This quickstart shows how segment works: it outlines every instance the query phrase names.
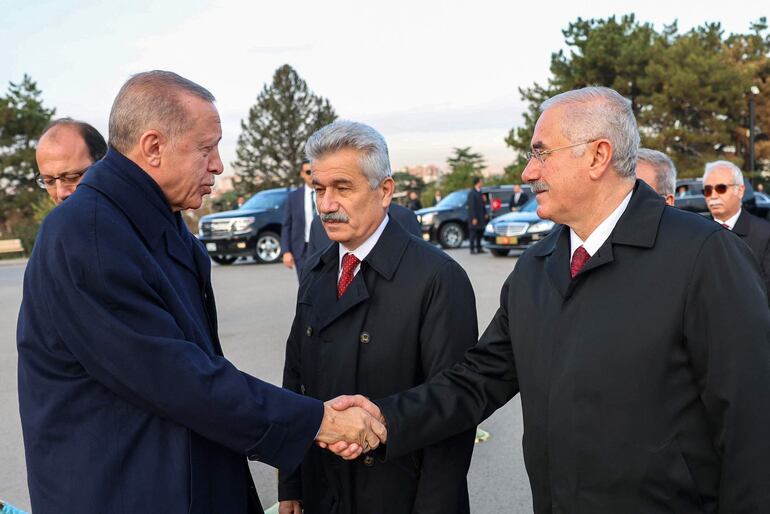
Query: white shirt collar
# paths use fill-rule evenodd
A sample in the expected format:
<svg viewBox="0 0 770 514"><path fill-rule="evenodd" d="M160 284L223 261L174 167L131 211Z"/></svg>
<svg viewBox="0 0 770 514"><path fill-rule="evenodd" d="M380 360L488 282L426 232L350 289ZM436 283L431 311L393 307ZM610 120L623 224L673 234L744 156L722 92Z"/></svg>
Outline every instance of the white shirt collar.
<svg viewBox="0 0 770 514"><path fill-rule="evenodd" d="M305 243L309 243L311 225L313 218L313 209L312 205L313 201L313 188L306 184L302 187L304 187L304 213L305 217L304 238Z"/></svg>
<svg viewBox="0 0 770 514"><path fill-rule="evenodd" d="M365 259L377 243L385 228L389 220L389 215L386 214L379 226L369 238L356 249L351 251L341 244L340 243L339 248L338 277L342 270L342 259L346 253L353 253L361 263ZM360 264L354 269L354 275L357 274L360 268Z"/></svg>
<svg viewBox="0 0 770 514"><path fill-rule="evenodd" d="M740 215L743 209L739 209L737 213L735 215L724 221L714 218L715 221L721 224L726 225L727 225L730 230L733 230L736 222Z"/></svg>
<svg viewBox="0 0 770 514"><path fill-rule="evenodd" d="M570 256L572 256L578 247L583 246L590 256L593 256L609 237L617 223L629 204L633 191L632 189L626 196L615 210L597 226L584 242L570 227L570 237L571 249Z"/></svg>

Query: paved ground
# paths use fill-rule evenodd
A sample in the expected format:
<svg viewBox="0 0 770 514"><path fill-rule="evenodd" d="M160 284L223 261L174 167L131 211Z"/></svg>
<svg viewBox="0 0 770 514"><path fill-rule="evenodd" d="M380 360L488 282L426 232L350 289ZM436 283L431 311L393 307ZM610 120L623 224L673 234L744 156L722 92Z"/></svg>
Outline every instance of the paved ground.
<svg viewBox="0 0 770 514"><path fill-rule="evenodd" d="M229 267L213 266L213 278L219 313L221 337L226 355L241 369L273 383L280 383L285 339L293 317L296 288L295 274L279 265L257 265L249 263L239 263ZM521 449L522 424L520 404L516 398L481 425L493 435L489 441L476 446L469 478L473 513L491 512L532 513L531 495L523 463ZM15 333L16 319L21 298L21 285L24 268L23 262L0 262L0 498L27 510L29 506L17 398ZM481 332L492 316L498 304L500 287L516 262L515 258L495 258L489 255L470 256L465 249L449 252L469 273L476 293ZM252 463L251 468L265 507L272 505L276 499L274 469L259 463Z"/></svg>

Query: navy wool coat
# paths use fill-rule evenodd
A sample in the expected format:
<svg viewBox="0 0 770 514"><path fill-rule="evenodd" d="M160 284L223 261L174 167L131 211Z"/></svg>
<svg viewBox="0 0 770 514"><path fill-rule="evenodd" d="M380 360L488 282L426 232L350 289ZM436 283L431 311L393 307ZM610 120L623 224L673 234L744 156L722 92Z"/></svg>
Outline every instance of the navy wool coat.
<svg viewBox="0 0 770 514"><path fill-rule="evenodd" d="M320 424L323 408L321 402L277 388L239 371L221 355L207 253L171 209L159 187L138 166L112 148L104 159L93 166L73 196L47 216L25 273L23 300L18 324L19 396L32 510L36 513L248 513L262 511L248 469L246 456L283 469L296 467L311 444Z"/></svg>

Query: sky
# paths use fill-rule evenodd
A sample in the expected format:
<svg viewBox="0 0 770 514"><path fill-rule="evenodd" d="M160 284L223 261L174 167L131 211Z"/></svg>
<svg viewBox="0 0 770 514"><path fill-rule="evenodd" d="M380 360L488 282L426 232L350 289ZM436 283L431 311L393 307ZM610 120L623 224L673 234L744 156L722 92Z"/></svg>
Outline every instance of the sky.
<svg viewBox="0 0 770 514"><path fill-rule="evenodd" d="M216 96L224 133L220 148L226 169L231 174L241 121L277 68L287 63L295 68L313 92L329 99L340 118L368 123L381 132L388 142L393 170L410 165L433 164L443 168L454 147L470 146L485 157L490 172L499 172L516 157L503 141L511 127L520 125L525 106L517 89L548 80L551 53L565 47L562 30L578 18L597 18L634 13L639 21L651 22L658 29L677 20L681 32L707 22L719 21L726 32L746 32L751 22L766 14L757 0L684 2L651 0L640 2L595 0L591 3L559 0L543 2L421 0L377 2L336 0L317 1L174 0L159 2L68 0L0 1L0 92L27 74L39 84L46 107L56 107L56 116L69 116L90 122L107 137L107 121L112 100L123 82L133 73L154 69L169 69L206 87Z"/></svg>

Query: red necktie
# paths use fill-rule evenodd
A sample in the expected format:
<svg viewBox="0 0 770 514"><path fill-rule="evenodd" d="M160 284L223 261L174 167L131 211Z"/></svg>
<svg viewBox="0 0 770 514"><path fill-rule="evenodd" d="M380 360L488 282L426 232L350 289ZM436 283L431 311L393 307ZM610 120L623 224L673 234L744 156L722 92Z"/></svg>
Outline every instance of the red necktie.
<svg viewBox="0 0 770 514"><path fill-rule="evenodd" d="M354 272L356 267L360 261L353 253L347 253L343 256L342 263L342 269L337 288L337 293L338 299L342 296L354 278Z"/></svg>
<svg viewBox="0 0 770 514"><path fill-rule="evenodd" d="M722 226L727 229L730 230L730 228L728 224L724 223L722 223Z"/></svg>
<svg viewBox="0 0 770 514"><path fill-rule="evenodd" d="M588 260L589 260L590 256L581 244L575 251L572 257L570 268L571 277L574 279L575 277L580 271Z"/></svg>

